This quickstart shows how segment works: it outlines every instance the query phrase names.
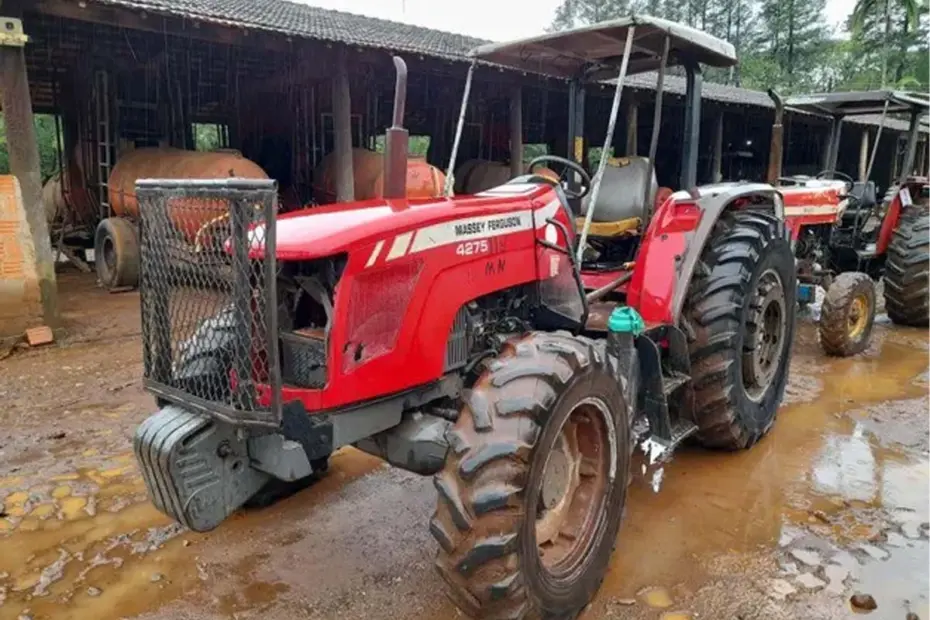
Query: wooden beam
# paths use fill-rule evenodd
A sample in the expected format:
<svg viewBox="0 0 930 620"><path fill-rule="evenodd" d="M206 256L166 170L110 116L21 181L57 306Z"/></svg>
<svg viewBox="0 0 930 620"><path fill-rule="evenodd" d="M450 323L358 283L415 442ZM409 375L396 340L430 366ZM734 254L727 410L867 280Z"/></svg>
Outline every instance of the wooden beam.
<svg viewBox="0 0 930 620"><path fill-rule="evenodd" d="M354 178L352 148L351 99L348 68L346 58L345 48L340 48L337 55L336 68L336 74L332 81L333 93L332 97L334 132L334 145L336 164L336 202L354 201Z"/></svg>
<svg viewBox="0 0 930 620"><path fill-rule="evenodd" d="M10 171L19 181L23 202L35 249L35 258L44 319L47 325L56 328L59 324L55 267L49 231L41 196L40 162L23 47L0 46L0 102L2 106L6 128Z"/></svg>
<svg viewBox="0 0 930 620"><path fill-rule="evenodd" d="M635 95L628 101L626 119L626 135L625 156L636 156L638 149L638 104Z"/></svg>
<svg viewBox="0 0 930 620"><path fill-rule="evenodd" d="M859 164L859 181L864 182L869 181L866 177L867 175L869 159L869 145L870 137L868 128L862 128L862 136L860 145Z"/></svg>
<svg viewBox="0 0 930 620"><path fill-rule="evenodd" d="M722 161L724 134L724 113L722 110L717 112L715 119L712 168L712 180L715 184L721 182L723 178L722 169Z"/></svg>
<svg viewBox="0 0 930 620"><path fill-rule="evenodd" d="M518 85L513 87L510 98L510 152L511 158L510 165L512 178L523 174L523 132L522 109L522 88Z"/></svg>

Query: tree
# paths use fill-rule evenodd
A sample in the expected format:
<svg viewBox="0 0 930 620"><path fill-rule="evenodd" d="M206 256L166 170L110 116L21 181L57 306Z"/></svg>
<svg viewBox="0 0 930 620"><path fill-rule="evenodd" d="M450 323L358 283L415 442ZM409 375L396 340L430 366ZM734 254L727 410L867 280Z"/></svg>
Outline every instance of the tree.
<svg viewBox="0 0 930 620"><path fill-rule="evenodd" d="M918 6L915 13L909 1L885 0L871 2L860 2L848 21L852 36L851 40L858 46L861 56L862 66L875 75L868 86L875 87L897 86L903 79L906 83L926 85L928 81L927 72L921 68L927 52L928 30L928 10Z"/></svg>
<svg viewBox="0 0 930 620"><path fill-rule="evenodd" d="M35 114L34 121L39 150L40 164L40 175L43 183L58 171L58 146L56 142L56 136L55 117L50 115ZM4 118L0 112L0 174L9 174L9 160Z"/></svg>
<svg viewBox="0 0 930 620"><path fill-rule="evenodd" d="M880 26L882 32L881 47L881 87L887 86L889 67L891 61L890 56L894 37L892 33L893 24L901 24L901 30L900 35L906 36L909 31L917 28L921 9L917 0L857 0L856 4L850 18L850 23L853 34L862 35L866 27ZM903 76L898 74L895 80L900 80ZM900 20L895 19L896 12ZM899 73L902 68L899 64Z"/></svg>

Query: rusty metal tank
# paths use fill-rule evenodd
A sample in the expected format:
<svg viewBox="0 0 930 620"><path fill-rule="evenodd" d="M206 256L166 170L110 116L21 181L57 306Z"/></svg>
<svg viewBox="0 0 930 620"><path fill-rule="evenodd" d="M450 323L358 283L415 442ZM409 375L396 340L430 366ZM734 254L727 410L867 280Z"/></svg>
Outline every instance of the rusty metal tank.
<svg viewBox="0 0 930 620"><path fill-rule="evenodd" d="M135 194L135 181L141 178L185 179L205 179L235 177L263 179L269 177L262 168L236 151L229 150L205 152L192 151L170 148L152 148L135 149L121 155L110 173L109 182L109 199L114 215L134 219L138 217L139 207ZM228 212L225 204L190 200L172 204L170 216L175 226L191 241L204 224L224 216Z"/></svg>
<svg viewBox="0 0 930 620"><path fill-rule="evenodd" d="M43 187L41 197L47 223L51 225L64 215L68 207L62 192L61 174L57 172L49 178Z"/></svg>
<svg viewBox="0 0 930 620"><path fill-rule="evenodd" d="M472 195L507 183L512 177L510 165L499 162L477 159L470 159L461 164L455 173L455 190L456 194ZM559 176L549 168L539 166L535 171L535 175L547 176L554 181L558 180Z"/></svg>
<svg viewBox="0 0 930 620"><path fill-rule="evenodd" d="M384 184L383 163L383 154L356 147L353 151L353 167L355 194L355 200L364 200L382 197ZM408 198L429 198L441 196L446 177L441 171L421 158L409 158L407 164L407 173L406 194ZM328 204L336 201L336 163L335 152L330 152L320 163L314 173L314 195L319 204Z"/></svg>
<svg viewBox="0 0 930 620"><path fill-rule="evenodd" d="M457 194L471 195L506 183L511 177L510 165L492 161L473 159L464 162L455 173L455 190Z"/></svg>

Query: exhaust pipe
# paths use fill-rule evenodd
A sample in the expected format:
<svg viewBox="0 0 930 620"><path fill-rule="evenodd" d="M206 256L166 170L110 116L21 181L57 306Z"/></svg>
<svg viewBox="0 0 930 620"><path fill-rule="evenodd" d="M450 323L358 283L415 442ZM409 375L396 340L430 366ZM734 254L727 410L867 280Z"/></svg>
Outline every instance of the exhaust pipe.
<svg viewBox="0 0 930 620"><path fill-rule="evenodd" d="M392 126L386 130L385 136L383 197L390 199L405 198L406 192L407 160L409 133L403 126L403 120L405 108L407 81L407 66L402 58L394 55L393 60L397 74L396 79Z"/></svg>
<svg viewBox="0 0 930 620"><path fill-rule="evenodd" d="M775 107L775 118L773 123L768 168L766 182L772 185L776 184L778 180L782 175L782 165L784 141L784 129L783 125L784 109L784 102L780 95L773 89L768 89L768 95L773 100Z"/></svg>

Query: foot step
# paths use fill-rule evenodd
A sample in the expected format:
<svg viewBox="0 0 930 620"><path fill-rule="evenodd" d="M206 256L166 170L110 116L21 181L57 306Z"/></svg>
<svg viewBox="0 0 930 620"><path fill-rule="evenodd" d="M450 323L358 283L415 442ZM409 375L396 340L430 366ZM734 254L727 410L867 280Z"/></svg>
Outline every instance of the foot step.
<svg viewBox="0 0 930 620"><path fill-rule="evenodd" d="M640 439L640 446L646 455L650 466L664 463L669 461L676 448L687 438L696 432L698 428L694 423L688 420L675 420L672 425L671 441L660 438L653 434L644 439Z"/></svg>
<svg viewBox="0 0 930 620"><path fill-rule="evenodd" d="M674 371L670 371L670 374L663 374L663 387L666 397L668 396L684 385L690 382L691 377L683 373Z"/></svg>

